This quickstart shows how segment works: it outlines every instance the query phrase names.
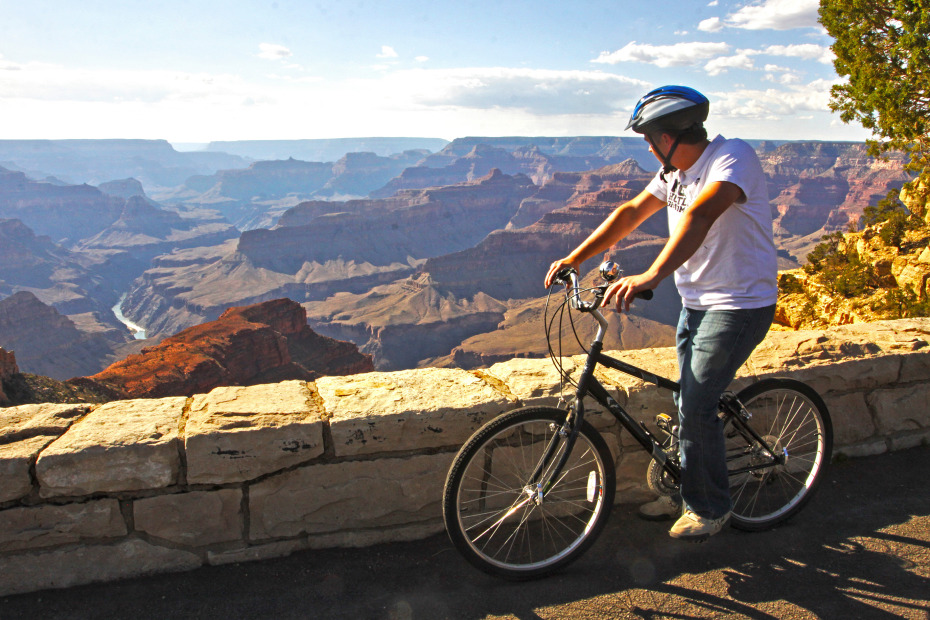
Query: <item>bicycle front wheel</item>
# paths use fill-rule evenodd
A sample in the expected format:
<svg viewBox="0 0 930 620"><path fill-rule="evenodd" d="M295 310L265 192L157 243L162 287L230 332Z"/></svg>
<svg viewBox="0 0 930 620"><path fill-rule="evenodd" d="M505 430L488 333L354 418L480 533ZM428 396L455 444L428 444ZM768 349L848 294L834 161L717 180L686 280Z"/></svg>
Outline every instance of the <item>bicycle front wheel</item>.
<svg viewBox="0 0 930 620"><path fill-rule="evenodd" d="M768 529L785 521L801 510L814 493L831 458L833 436L831 420L827 408L820 396L806 384L790 379L767 379L754 384L741 391L737 397L752 416L746 424L752 427L781 462L774 465L766 449L740 431L738 423L730 419L725 430L732 505L731 523L736 528L753 531Z"/></svg>
<svg viewBox="0 0 930 620"><path fill-rule="evenodd" d="M471 564L488 573L510 579L527 579L541 576L565 566L587 550L606 525L615 494L615 470L609 449L603 439L587 422L583 423L563 469L541 495L538 480L547 480L567 447L567 439L560 432L568 412L556 408L534 407L517 410L498 417L479 429L461 449L452 464L444 487L443 512L446 529L454 545ZM537 470L542 472L536 481L532 477Z"/></svg>

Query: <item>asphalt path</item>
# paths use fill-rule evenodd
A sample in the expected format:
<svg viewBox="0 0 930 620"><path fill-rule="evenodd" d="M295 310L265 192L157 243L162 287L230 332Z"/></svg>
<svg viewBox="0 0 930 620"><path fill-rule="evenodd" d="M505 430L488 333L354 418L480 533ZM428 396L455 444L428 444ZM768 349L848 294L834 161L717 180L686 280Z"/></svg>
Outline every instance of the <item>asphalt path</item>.
<svg viewBox="0 0 930 620"><path fill-rule="evenodd" d="M730 529L702 544L679 542L667 536L668 523L648 523L635 518L633 505L616 506L604 535L587 555L557 575L527 583L510 583L487 576L465 563L442 534L419 542L388 544L361 549L306 551L284 558L0 598L0 619L169 618L336 618L406 619L553 618L577 619L626 618L857 618L930 618L930 447L834 463L813 501L790 522L773 531L753 534Z"/></svg>

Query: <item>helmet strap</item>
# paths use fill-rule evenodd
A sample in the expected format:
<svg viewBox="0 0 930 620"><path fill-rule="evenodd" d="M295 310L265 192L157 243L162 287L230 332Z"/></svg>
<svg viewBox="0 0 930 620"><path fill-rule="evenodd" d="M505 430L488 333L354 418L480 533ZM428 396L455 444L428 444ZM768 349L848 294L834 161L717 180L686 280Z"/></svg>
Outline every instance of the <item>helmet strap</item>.
<svg viewBox="0 0 930 620"><path fill-rule="evenodd" d="M659 155L663 165L663 169L659 176L663 181L667 181L664 176L678 169L670 162L681 140L681 134L677 135L667 155L662 153L662 152L649 134L645 134L647 139L655 152Z"/></svg>

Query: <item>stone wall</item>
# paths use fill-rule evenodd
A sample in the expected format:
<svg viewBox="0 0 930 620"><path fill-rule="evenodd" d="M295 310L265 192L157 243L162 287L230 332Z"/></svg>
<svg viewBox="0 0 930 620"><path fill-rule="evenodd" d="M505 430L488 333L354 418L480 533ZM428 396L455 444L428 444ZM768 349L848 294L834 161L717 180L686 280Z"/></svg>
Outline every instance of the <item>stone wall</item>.
<svg viewBox="0 0 930 620"><path fill-rule="evenodd" d="M558 376L549 360L514 359L483 370L427 369L326 378L249 387L223 387L198 396L114 402L94 408L84 405L30 405L0 409L0 595L285 555L298 550L417 539L442 531L440 498L445 475L457 448L483 423L501 413L525 405L558 403ZM914 446L930 440L930 318L847 326L820 332L772 332L741 371L736 389L761 376L791 376L809 383L823 395L833 417L836 455L859 456ZM643 500L645 455L610 417L598 412L592 417L614 452L618 469L618 502ZM652 421L656 413L673 410L670 393L608 369L599 377L636 419ZM676 367L673 349L652 349L613 354L658 374L675 377ZM582 357L562 360L578 373Z"/></svg>

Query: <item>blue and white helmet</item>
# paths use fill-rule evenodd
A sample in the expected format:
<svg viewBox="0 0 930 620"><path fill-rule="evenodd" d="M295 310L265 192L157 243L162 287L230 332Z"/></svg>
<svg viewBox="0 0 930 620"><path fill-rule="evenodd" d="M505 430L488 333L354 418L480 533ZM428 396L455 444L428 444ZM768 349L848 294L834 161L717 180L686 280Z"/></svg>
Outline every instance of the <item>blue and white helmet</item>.
<svg viewBox="0 0 930 620"><path fill-rule="evenodd" d="M668 85L654 89L641 98L635 107L626 129L632 128L635 132L644 134L655 129L680 132L696 125L701 125L707 119L709 108L709 101L703 94L689 87L674 85Z"/></svg>

